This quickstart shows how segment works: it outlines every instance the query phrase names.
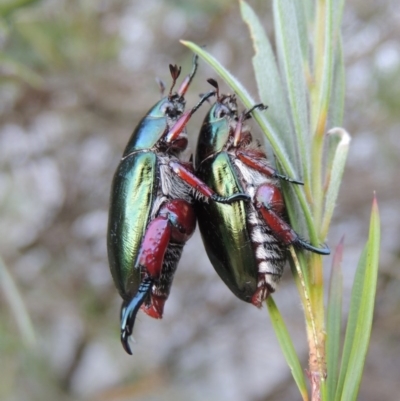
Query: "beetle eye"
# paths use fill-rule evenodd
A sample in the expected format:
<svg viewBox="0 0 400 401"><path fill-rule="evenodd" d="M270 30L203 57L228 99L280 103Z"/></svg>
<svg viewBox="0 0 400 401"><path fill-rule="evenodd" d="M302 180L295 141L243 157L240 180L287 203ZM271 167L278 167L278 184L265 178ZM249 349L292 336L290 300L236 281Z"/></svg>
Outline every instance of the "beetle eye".
<svg viewBox="0 0 400 401"><path fill-rule="evenodd" d="M226 106L222 105L220 105L215 111L215 117L219 119L220 118L222 118L229 114L229 110Z"/></svg>

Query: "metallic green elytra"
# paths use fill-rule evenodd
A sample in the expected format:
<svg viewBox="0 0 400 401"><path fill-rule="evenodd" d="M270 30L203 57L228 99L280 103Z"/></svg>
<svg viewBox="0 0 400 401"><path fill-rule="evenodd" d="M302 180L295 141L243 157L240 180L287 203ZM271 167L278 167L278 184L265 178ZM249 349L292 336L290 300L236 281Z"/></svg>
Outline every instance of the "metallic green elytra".
<svg viewBox="0 0 400 401"><path fill-rule="evenodd" d="M251 238L246 223L246 202L241 201L231 205L211 204L196 204L196 215L206 251L212 264L222 279L234 294L241 299L249 301L257 287L257 265L251 243ZM243 191L228 156L227 152L217 152L214 157L205 160L197 171L197 175L219 194L223 196L229 196Z"/></svg>
<svg viewBox="0 0 400 401"><path fill-rule="evenodd" d="M123 300L130 300L137 292L141 279L140 270L134 268L140 245L146 230L155 196L154 192L156 181L156 157L154 153L148 151L134 154L121 162L114 176L109 216L108 249L110 268L114 282Z"/></svg>
<svg viewBox="0 0 400 401"><path fill-rule="evenodd" d="M238 114L235 95L220 95L217 82L211 79L207 81L217 89L217 100L205 118L198 139L195 163L197 176L222 197L232 196L237 193L246 193L251 199L247 202L236 202L230 206L214 203L196 203L196 213L204 245L208 256L216 271L232 292L240 299L260 307L262 303L276 288L282 275L287 256L287 247L291 245L320 254L329 254L329 248L316 248L299 237L286 221L285 209L279 184L279 180L283 179L294 184L303 183L281 175L269 165L265 152L258 141L253 140L251 133L245 122L255 108L266 109L262 104L254 106L251 110Z"/></svg>

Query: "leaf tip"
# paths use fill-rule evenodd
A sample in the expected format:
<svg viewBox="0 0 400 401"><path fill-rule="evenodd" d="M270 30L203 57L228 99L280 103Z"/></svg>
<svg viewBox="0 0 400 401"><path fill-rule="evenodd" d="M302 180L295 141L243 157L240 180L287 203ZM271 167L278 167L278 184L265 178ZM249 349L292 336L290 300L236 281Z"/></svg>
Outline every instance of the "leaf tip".
<svg viewBox="0 0 400 401"><path fill-rule="evenodd" d="M332 264L333 268L340 268L341 263L342 261L344 249L344 243L345 235L343 235L340 240L338 244L335 249L334 255L333 256L333 260Z"/></svg>
<svg viewBox="0 0 400 401"><path fill-rule="evenodd" d="M335 135L339 136L341 145L347 145L350 143L351 139L351 135L344 129L340 127L335 127L331 129L327 132L327 134L328 136Z"/></svg>
<svg viewBox="0 0 400 401"><path fill-rule="evenodd" d="M379 213L378 203L375 189L373 192L372 212L372 213L377 214L375 213Z"/></svg>

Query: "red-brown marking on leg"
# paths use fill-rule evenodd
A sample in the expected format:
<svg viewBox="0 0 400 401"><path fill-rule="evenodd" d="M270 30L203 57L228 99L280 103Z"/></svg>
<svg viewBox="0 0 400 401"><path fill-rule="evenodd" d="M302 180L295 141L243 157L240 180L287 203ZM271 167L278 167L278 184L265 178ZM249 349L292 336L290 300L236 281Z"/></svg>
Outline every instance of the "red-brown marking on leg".
<svg viewBox="0 0 400 401"><path fill-rule="evenodd" d="M173 171L183 180L189 185L193 188L198 191L203 195L207 197L211 197L215 192L210 188L202 181L194 175L194 173L189 170L179 162L171 161L169 164Z"/></svg>
<svg viewBox="0 0 400 401"><path fill-rule="evenodd" d="M199 108L205 101L216 93L212 91L203 95L199 102L191 109L182 114L179 118L170 129L165 138L165 142L170 143L174 143L179 137L179 136L183 131L186 125L192 116Z"/></svg>
<svg viewBox="0 0 400 401"><path fill-rule="evenodd" d="M171 224L171 238L176 242L181 243L185 243L192 235L195 229L196 225L196 218L193 206L187 202L182 200L175 199L163 205L157 215L168 218Z"/></svg>
<svg viewBox="0 0 400 401"><path fill-rule="evenodd" d="M274 236L285 244L289 245L295 242L298 238L298 236L288 223L283 220L280 216L284 209L284 205L282 195L279 189L272 185L266 184L262 184L257 190L255 197L255 207L261 214L264 220L271 230Z"/></svg>
<svg viewBox="0 0 400 401"><path fill-rule="evenodd" d="M171 234L171 228L168 220L164 217L158 217L153 220L149 224L142 243L140 253L138 259L138 264L145 267L147 272L151 278L158 279L161 273L161 271L165 253L169 243Z"/></svg>
<svg viewBox="0 0 400 401"><path fill-rule="evenodd" d="M168 143L173 143L177 140L179 136L183 131L185 127L191 116L190 110L181 115L168 132L165 138L165 142Z"/></svg>
<svg viewBox="0 0 400 401"><path fill-rule="evenodd" d="M233 146L236 148L241 141L242 137L242 131L244 115L242 114L239 118L237 122L234 134Z"/></svg>
<svg viewBox="0 0 400 401"><path fill-rule="evenodd" d="M151 300L149 304L142 304L141 308L145 313L153 318L157 319L161 319L163 315L164 306L167 299L167 297L159 296L152 293L151 294Z"/></svg>
<svg viewBox="0 0 400 401"><path fill-rule="evenodd" d="M237 151L236 154L239 160L241 160L243 163L249 167L254 169L269 177L275 177L276 175L276 170L269 166L264 162L259 159L255 158L258 156L260 159L260 152L257 151L257 155L253 155L249 152ZM265 154L262 154L261 158L265 159Z"/></svg>

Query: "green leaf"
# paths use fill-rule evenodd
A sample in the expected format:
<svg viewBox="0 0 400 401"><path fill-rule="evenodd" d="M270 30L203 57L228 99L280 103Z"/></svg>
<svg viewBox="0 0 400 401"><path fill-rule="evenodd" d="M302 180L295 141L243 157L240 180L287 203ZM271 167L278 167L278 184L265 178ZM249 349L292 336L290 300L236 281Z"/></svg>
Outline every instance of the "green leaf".
<svg viewBox="0 0 400 401"><path fill-rule="evenodd" d="M299 37L301 50L303 61L303 65L306 70L309 71L309 48L308 25L308 20L307 16L308 12L307 8L308 6L305 1L294 1L293 3L295 8L297 24L298 24Z"/></svg>
<svg viewBox="0 0 400 401"><path fill-rule="evenodd" d="M271 295L266 301L267 306L271 321L286 361L290 368L294 379L298 387L304 401L308 401L308 395L306 382L302 368L286 326L280 313Z"/></svg>
<svg viewBox="0 0 400 401"><path fill-rule="evenodd" d="M348 153L351 138L345 129L337 128L329 130L328 135L332 138L332 142L336 141L336 138L340 138L335 150L331 152L333 156L328 157L325 190L326 194L325 199L324 215L322 221L321 238L324 239L328 232L331 220L336 203L339 190Z"/></svg>
<svg viewBox="0 0 400 401"><path fill-rule="evenodd" d="M35 343L35 335L33 326L30 317L19 292L15 284L2 259L0 257L0 286L5 299L8 303L15 319L22 338L22 340L26 347L32 347Z"/></svg>
<svg viewBox="0 0 400 401"><path fill-rule="evenodd" d="M345 93L345 71L342 44L341 37L339 34L338 42L336 47L336 51L334 66L334 74L332 90L330 103L328 123L330 127L340 127L342 124L344 111Z"/></svg>
<svg viewBox="0 0 400 401"><path fill-rule="evenodd" d="M349 401L356 400L362 376L365 360L367 353L372 325L379 261L380 235L380 223L378 207L376 199L374 198L372 208L368 241L361 256L356 273L351 298L350 311L349 313L344 345L338 385L335 398L336 401Z"/></svg>
<svg viewBox="0 0 400 401"><path fill-rule="evenodd" d="M326 0L325 7L325 18L324 25L325 29L324 36L325 40L324 47L324 52L322 60L322 80L319 86L321 88L319 102L319 111L318 116L322 113L326 115L329 103L332 84L333 74L334 46L333 48L334 38L334 12L333 8L334 4L334 0ZM315 132L315 127L312 128Z"/></svg>
<svg viewBox="0 0 400 401"><path fill-rule="evenodd" d="M255 53L252 60L260 99L263 103L268 105L268 119L276 132L278 132L286 146L285 148L293 161L295 157L295 146L293 146L293 137L290 122L287 111L287 105L279 72L275 57L270 42L260 21L254 11L244 0L240 2L242 18L248 25Z"/></svg>
<svg viewBox="0 0 400 401"><path fill-rule="evenodd" d="M344 238L342 238L335 251L333 258L329 287L329 295L327 307L327 327L326 350L327 372L328 372L327 381L327 400L334 400L335 392L337 386L341 338L342 316L343 277L341 268L343 255L343 247Z"/></svg>
<svg viewBox="0 0 400 401"><path fill-rule="evenodd" d="M283 72L292 115L293 124L298 142L301 162L299 167L306 183L310 181L310 158L308 110L307 108L308 102L307 89L305 78L302 52L301 47L301 40L299 36L298 22L296 16L296 12L292 1L288 0L274 0L273 7L278 59Z"/></svg>

